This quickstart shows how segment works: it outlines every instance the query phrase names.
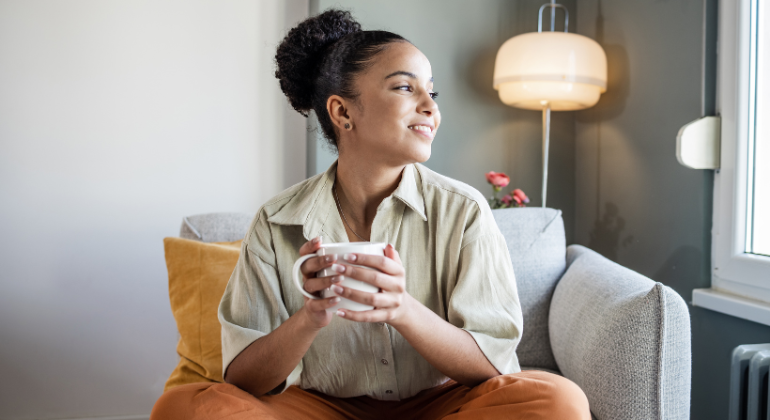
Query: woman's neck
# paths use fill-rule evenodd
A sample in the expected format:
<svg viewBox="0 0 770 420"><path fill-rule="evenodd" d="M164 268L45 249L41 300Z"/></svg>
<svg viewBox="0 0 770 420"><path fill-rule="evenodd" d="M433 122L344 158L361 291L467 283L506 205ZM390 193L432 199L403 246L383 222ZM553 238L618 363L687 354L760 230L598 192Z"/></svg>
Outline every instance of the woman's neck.
<svg viewBox="0 0 770 420"><path fill-rule="evenodd" d="M373 162L369 159L361 159L340 155L337 163L336 176L336 183L337 195L348 223L352 230L361 235L368 238L378 205L398 187L404 167L391 167Z"/></svg>

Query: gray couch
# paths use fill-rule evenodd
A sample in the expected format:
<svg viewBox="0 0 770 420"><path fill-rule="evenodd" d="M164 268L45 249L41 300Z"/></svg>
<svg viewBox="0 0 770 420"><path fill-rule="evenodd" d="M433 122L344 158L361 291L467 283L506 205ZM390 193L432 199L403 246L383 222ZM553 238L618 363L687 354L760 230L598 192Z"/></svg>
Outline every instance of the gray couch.
<svg viewBox="0 0 770 420"><path fill-rule="evenodd" d="M689 419L691 379L691 349L689 312L683 299L670 288L623 267L580 245L566 246L564 228L560 210L537 208L515 208L492 211L506 240L513 264L524 317L523 337L517 351L523 369L541 369L561 374L578 384L587 395L593 416L598 420ZM239 240L243 238L252 216L238 213L217 213L185 217L181 231L181 237L211 242Z"/></svg>

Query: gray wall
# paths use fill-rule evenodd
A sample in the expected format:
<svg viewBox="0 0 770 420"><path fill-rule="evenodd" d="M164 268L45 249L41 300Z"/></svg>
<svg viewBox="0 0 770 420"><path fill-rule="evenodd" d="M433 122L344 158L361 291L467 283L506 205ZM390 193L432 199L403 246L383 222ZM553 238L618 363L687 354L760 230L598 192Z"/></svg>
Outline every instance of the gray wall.
<svg viewBox="0 0 770 420"><path fill-rule="evenodd" d="M432 154L426 165L435 171L470 184L486 195L491 195L491 188L486 182L484 174L489 171L504 172L511 177L510 188L522 188L532 199L531 205L539 206L541 202L541 112L514 109L503 104L492 87L493 67L496 53L501 44L512 36L537 30L537 10L543 0L512 1L508 0L486 0L482 2L469 2L465 0L435 0L345 1L315 0L311 2L311 14L333 7L349 9L365 29L384 29L400 34L411 41L426 54L432 65L436 91L440 92L438 102L442 115L442 124L433 143ZM574 118L571 112L553 113L548 196L547 206L562 209L568 234L568 242L572 241L574 206ZM316 137L319 131L310 131L308 175L324 171L335 159ZM563 1L575 16L574 0Z"/></svg>
<svg viewBox="0 0 770 420"><path fill-rule="evenodd" d="M609 59L609 88L595 108L574 113L555 113L548 206L563 209L569 242L585 245L613 260L675 289L689 303L692 289L710 286L710 264L713 172L685 169L675 159L675 137L680 126L703 115L714 115L714 47L716 36L716 0L633 1L629 0L582 0L578 5L568 2L575 31L600 41ZM536 29L536 9L544 0L477 1L471 8L466 1L402 1L378 2L311 0L311 13L336 5L350 8L366 29L385 28L410 38L431 60L444 121L434 143L433 155L426 165L440 172L466 182L487 193L483 173L490 170L503 171L512 176L512 184L526 189L536 206L540 201L540 113L511 109L501 104L491 86L492 66L497 48L509 37ZM770 327L691 306L693 342L692 419L723 419L727 417L730 352L738 344L770 342ZM309 136L310 174L325 169L335 158L321 149L314 135ZM704 31L708 40L704 53Z"/></svg>
<svg viewBox="0 0 770 420"><path fill-rule="evenodd" d="M675 137L680 126L713 110L713 48L715 37L714 0L637 1L625 0L581 0L578 10L578 32L598 40L607 53L609 62L609 89L595 108L576 113L575 242L593 248L612 260L672 287L689 303L693 288L710 287L710 264L713 172L686 169L678 164L675 155ZM730 352L738 344L770 342L770 327L690 306L693 340L693 378L691 419L727 419ZM704 7L708 9L707 52L703 53ZM707 64L705 78L701 75L705 56Z"/></svg>

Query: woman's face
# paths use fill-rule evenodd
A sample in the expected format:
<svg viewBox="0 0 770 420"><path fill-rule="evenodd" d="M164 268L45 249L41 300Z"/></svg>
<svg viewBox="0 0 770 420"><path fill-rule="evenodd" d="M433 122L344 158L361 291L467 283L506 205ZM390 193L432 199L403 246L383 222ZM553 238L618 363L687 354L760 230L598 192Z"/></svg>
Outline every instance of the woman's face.
<svg viewBox="0 0 770 420"><path fill-rule="evenodd" d="M439 109L433 98L433 78L429 61L416 47L407 42L390 43L387 48L376 56L368 69L357 77L355 84L360 96L352 103L348 101L347 111L353 130L340 130L339 154L351 152L358 156L394 166L427 161L431 153L431 144L441 120Z"/></svg>

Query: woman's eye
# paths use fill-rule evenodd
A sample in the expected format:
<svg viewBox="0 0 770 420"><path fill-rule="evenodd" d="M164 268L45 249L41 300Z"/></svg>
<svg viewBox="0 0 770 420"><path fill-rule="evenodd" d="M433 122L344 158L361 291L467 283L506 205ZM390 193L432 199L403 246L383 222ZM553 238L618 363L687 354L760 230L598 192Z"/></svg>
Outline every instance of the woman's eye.
<svg viewBox="0 0 770 420"><path fill-rule="evenodd" d="M394 89L407 91L411 92L413 91L412 87L408 85L403 85L405 86L399 86ZM438 92L429 92L429 96L433 99L434 99L438 96Z"/></svg>

